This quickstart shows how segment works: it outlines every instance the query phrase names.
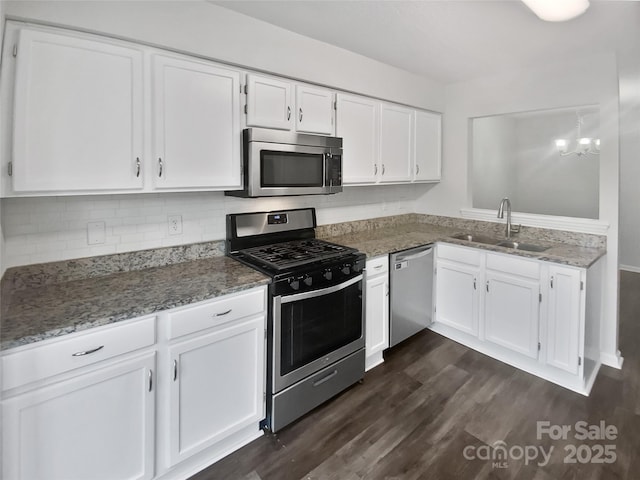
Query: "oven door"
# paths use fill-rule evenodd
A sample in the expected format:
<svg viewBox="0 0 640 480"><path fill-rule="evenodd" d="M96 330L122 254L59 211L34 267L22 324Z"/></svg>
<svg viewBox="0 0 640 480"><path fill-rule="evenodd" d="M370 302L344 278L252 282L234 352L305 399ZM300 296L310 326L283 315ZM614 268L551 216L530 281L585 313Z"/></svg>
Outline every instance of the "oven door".
<svg viewBox="0 0 640 480"><path fill-rule="evenodd" d="M341 155L333 151L331 147L291 145L262 142L249 142L247 156L247 186L249 197L288 195L328 194L342 191L341 178Z"/></svg>
<svg viewBox="0 0 640 480"><path fill-rule="evenodd" d="M291 295L277 296L273 298L273 318L274 322L273 335L273 393L276 393L334 362L364 347L364 320L362 294L362 276L361 274L338 285L318 290Z"/></svg>

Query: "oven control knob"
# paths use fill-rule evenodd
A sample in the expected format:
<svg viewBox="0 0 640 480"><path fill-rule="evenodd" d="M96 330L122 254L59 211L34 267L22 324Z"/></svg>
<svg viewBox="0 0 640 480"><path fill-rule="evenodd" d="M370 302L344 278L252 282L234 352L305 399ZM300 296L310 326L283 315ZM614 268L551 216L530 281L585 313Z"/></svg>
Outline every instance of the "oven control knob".
<svg viewBox="0 0 640 480"><path fill-rule="evenodd" d="M289 284L290 288L294 290L298 290L300 287L299 280L290 280Z"/></svg>
<svg viewBox="0 0 640 480"><path fill-rule="evenodd" d="M305 279L304 277L303 281L305 285L310 287L312 284L313 280L311 276L305 276Z"/></svg>
<svg viewBox="0 0 640 480"><path fill-rule="evenodd" d="M350 265L344 265L342 269L342 273L346 275L348 275L352 272L351 271Z"/></svg>
<svg viewBox="0 0 640 480"><path fill-rule="evenodd" d="M327 269L323 274L324 278L329 281L331 281L333 276L333 272L331 270Z"/></svg>

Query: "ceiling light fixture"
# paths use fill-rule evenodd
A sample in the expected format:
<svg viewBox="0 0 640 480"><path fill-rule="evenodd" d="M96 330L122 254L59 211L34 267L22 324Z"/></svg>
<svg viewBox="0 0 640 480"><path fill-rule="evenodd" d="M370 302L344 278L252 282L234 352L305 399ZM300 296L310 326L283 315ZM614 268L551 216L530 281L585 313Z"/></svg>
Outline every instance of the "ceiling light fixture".
<svg viewBox="0 0 640 480"><path fill-rule="evenodd" d="M589 6L589 0L522 0L524 4L528 7L542 20L553 22L560 22L569 20L578 16L585 12Z"/></svg>
<svg viewBox="0 0 640 480"><path fill-rule="evenodd" d="M600 139L596 138L584 137L581 136L581 126L583 123L583 118L577 111L576 146L575 150L569 151L569 141L565 139L561 138L555 140L556 147L560 155L563 156L574 154L580 156L588 154L599 155L600 151Z"/></svg>

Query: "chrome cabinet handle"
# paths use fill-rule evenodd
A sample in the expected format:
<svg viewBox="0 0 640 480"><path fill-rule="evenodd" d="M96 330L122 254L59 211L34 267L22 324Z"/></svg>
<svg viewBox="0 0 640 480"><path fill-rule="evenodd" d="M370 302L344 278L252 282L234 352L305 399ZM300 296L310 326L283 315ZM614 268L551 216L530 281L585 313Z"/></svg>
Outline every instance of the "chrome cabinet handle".
<svg viewBox="0 0 640 480"><path fill-rule="evenodd" d="M291 117L291 109L289 105L287 108L287 121L289 121Z"/></svg>
<svg viewBox="0 0 640 480"><path fill-rule="evenodd" d="M141 163L139 157L136 157L136 177L139 177L141 172Z"/></svg>
<svg viewBox="0 0 640 480"><path fill-rule="evenodd" d="M299 121L302 122L303 117L303 113L302 108L299 108Z"/></svg>
<svg viewBox="0 0 640 480"><path fill-rule="evenodd" d="M232 312L232 309L230 309L224 312L214 314L214 317L219 317L224 316Z"/></svg>
<svg viewBox="0 0 640 480"><path fill-rule="evenodd" d="M178 363L176 358L173 363L173 381L175 381L177 380L178 370Z"/></svg>
<svg viewBox="0 0 640 480"><path fill-rule="evenodd" d="M552 276L550 280L550 285L553 290L554 287L554 277Z"/></svg>
<svg viewBox="0 0 640 480"><path fill-rule="evenodd" d="M378 169L377 164L374 164L374 175L377 175L378 171Z"/></svg>
<svg viewBox="0 0 640 480"><path fill-rule="evenodd" d="M149 384L148 391L150 392L152 391L153 383L153 373L151 369L150 368L148 375L148 386Z"/></svg>
<svg viewBox="0 0 640 480"><path fill-rule="evenodd" d="M96 352L104 348L104 345L103 345L96 348L90 350L77 352L72 354L72 356L76 357L88 355Z"/></svg>
<svg viewBox="0 0 640 480"><path fill-rule="evenodd" d="M383 267L383 265L378 265L373 268L375 269L379 269Z"/></svg>
<svg viewBox="0 0 640 480"><path fill-rule="evenodd" d="M416 175L418 175L420 170L419 166L420 165L416 164Z"/></svg>
<svg viewBox="0 0 640 480"><path fill-rule="evenodd" d="M382 175L386 174L385 173L385 166L386 165L382 164Z"/></svg>
<svg viewBox="0 0 640 480"><path fill-rule="evenodd" d="M158 158L159 168L159 177L162 177L163 171L163 162L161 158Z"/></svg>
<svg viewBox="0 0 640 480"><path fill-rule="evenodd" d="M487 281L486 284L486 291L489 292L489 281Z"/></svg>
<svg viewBox="0 0 640 480"><path fill-rule="evenodd" d="M477 288L476 282L476 278L474 278L473 283L473 287L475 291Z"/></svg>

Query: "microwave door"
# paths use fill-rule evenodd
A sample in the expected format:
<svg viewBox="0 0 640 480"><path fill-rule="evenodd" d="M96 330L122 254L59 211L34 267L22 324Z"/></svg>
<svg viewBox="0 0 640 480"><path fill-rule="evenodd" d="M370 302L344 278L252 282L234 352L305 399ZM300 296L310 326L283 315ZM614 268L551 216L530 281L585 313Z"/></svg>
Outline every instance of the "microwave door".
<svg viewBox="0 0 640 480"><path fill-rule="evenodd" d="M325 194L330 192L330 187L326 182L327 175L326 170L327 159L330 149L323 147L288 145L258 142L252 142L249 146L247 171L248 177L248 195L254 197L267 196L292 195Z"/></svg>

